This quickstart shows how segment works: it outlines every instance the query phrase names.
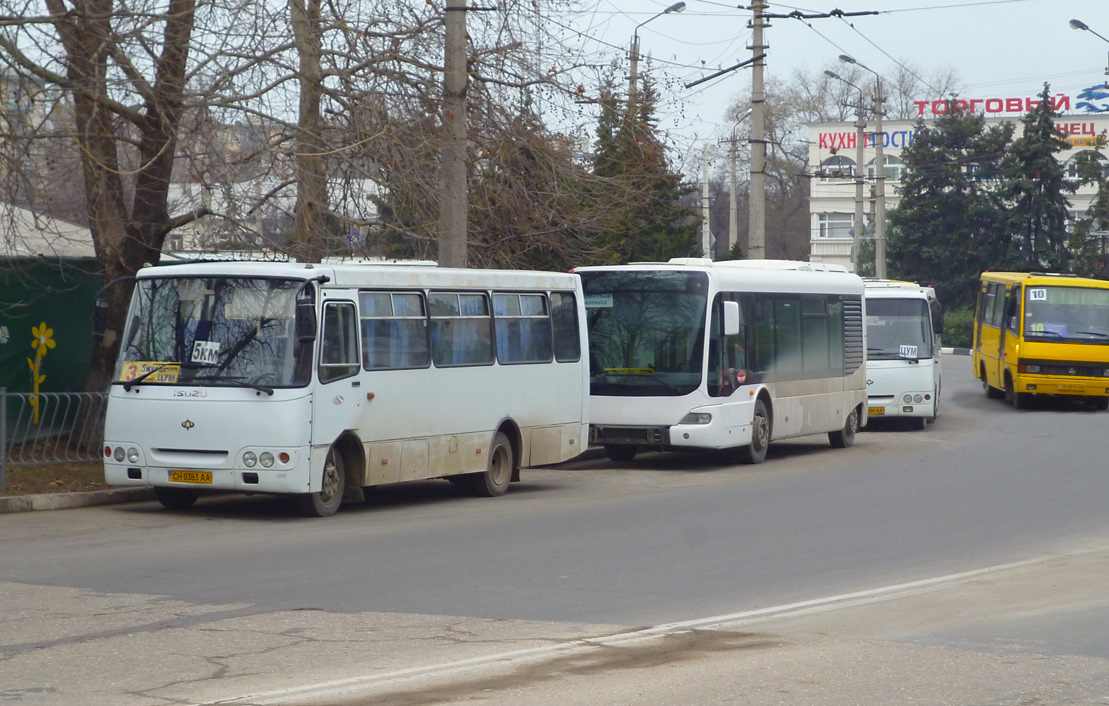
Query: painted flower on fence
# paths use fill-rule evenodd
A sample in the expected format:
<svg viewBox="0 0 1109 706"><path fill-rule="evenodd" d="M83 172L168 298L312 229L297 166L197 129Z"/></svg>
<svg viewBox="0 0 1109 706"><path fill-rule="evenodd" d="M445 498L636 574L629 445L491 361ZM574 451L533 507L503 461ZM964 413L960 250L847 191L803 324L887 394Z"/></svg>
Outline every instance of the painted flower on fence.
<svg viewBox="0 0 1109 706"><path fill-rule="evenodd" d="M40 383L45 380L45 375L41 373L41 361L48 351L56 346L53 336L53 330L47 327L44 321L38 326L32 328L33 339L31 345L37 351L33 362L30 358L26 359L32 372L33 386L33 394L30 399L30 403L34 411L34 421L37 425L39 419L39 400L38 395Z"/></svg>
<svg viewBox="0 0 1109 706"><path fill-rule="evenodd" d="M0 325L0 344L4 344L8 343L9 339L9 328L5 325Z"/></svg>

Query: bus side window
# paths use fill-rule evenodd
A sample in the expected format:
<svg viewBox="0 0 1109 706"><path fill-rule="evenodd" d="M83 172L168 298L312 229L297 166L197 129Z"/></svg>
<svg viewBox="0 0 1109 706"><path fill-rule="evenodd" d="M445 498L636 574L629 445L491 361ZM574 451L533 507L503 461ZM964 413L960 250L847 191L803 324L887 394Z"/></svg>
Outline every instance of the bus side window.
<svg viewBox="0 0 1109 706"><path fill-rule="evenodd" d="M1019 329L1019 303L1022 290L1018 287L1014 287L1009 293L1006 299L1005 312L1005 324L1007 329L1014 334L1018 333Z"/></svg>
<svg viewBox="0 0 1109 706"><path fill-rule="evenodd" d="M324 309L324 321L319 375L321 382L328 382L353 375L360 369L358 350L358 327L356 310L352 302L326 302Z"/></svg>

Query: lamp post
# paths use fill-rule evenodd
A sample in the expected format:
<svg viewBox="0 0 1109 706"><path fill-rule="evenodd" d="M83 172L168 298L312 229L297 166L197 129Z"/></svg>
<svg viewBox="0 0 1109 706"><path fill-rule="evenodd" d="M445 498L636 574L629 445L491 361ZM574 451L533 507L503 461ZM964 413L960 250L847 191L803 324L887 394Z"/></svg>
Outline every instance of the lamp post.
<svg viewBox="0 0 1109 706"><path fill-rule="evenodd" d="M864 132L865 124L862 89L846 79L829 70L824 70L825 75L838 80L859 91L856 106L856 149L855 194L854 233L853 238L851 260L856 271L858 271L858 264L857 260L860 240L863 233L863 218L864 180L862 172L864 155Z"/></svg>
<svg viewBox="0 0 1109 706"><path fill-rule="evenodd" d="M637 76L637 69L639 50L639 46L638 29L646 24L659 17L666 14L683 12L686 7L685 1L680 1L671 5L662 11L637 25L634 30L631 44L630 59L629 84L629 104L633 103L636 92Z"/></svg>
<svg viewBox="0 0 1109 706"><path fill-rule="evenodd" d="M875 277L882 279L886 278L885 201L885 170L883 144L885 139L882 123L884 98L882 92L882 83L879 74L848 55L842 54L838 57L841 62L855 65L875 75L874 107L875 123L876 129L874 135L876 173L875 238Z"/></svg>
<svg viewBox="0 0 1109 706"><path fill-rule="evenodd" d="M1093 30L1082 21L1075 19L1071 19L1069 22L1070 27L1074 29L1087 31L1109 43L1109 39ZM1107 64L1106 74L1107 78L1105 86L1109 89L1109 62Z"/></svg>

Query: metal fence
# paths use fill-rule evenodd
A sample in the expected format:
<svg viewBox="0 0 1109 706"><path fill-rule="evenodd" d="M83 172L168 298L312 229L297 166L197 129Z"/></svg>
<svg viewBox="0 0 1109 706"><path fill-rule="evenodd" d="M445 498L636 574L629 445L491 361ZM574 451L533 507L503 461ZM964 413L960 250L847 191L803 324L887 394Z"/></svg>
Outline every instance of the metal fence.
<svg viewBox="0 0 1109 706"><path fill-rule="evenodd" d="M0 491L6 490L7 468L16 466L90 462L102 461L103 430L107 393L76 392L72 393L8 393L5 388L0 388Z"/></svg>

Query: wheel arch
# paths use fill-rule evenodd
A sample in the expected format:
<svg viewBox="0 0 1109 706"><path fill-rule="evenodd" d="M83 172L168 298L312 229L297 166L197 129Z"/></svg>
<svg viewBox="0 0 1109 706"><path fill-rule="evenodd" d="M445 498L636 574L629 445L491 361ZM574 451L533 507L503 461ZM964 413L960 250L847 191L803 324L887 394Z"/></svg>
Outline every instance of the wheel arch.
<svg viewBox="0 0 1109 706"><path fill-rule="evenodd" d="M762 401L766 409L769 427L769 439L774 440L775 417L774 404L768 389L764 387L759 390L756 396L756 401Z"/></svg>
<svg viewBox="0 0 1109 706"><path fill-rule="evenodd" d="M346 487L360 488L364 486L366 481L366 458L364 445L356 433L352 430L345 430L331 445L343 456Z"/></svg>
<svg viewBox="0 0 1109 706"><path fill-rule="evenodd" d="M508 438L512 449L513 457L513 465L511 478L511 482L516 482L520 480L520 471L523 447L523 441L521 428L513 418L505 418L498 425L494 435L497 433L502 433ZM492 437L489 442L492 443Z"/></svg>

